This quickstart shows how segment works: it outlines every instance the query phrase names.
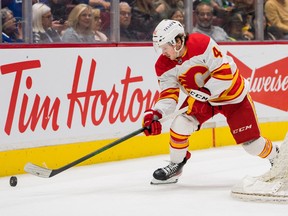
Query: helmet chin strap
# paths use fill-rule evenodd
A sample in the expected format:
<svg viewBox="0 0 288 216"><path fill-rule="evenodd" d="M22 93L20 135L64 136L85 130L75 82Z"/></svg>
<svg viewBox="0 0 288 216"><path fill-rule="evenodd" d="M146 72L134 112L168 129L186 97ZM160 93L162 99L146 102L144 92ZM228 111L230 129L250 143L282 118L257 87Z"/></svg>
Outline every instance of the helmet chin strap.
<svg viewBox="0 0 288 216"><path fill-rule="evenodd" d="M180 53L184 46L184 41L182 38L182 44L180 48L180 49L177 50L176 47L175 45L174 51L176 52L176 58L180 57Z"/></svg>

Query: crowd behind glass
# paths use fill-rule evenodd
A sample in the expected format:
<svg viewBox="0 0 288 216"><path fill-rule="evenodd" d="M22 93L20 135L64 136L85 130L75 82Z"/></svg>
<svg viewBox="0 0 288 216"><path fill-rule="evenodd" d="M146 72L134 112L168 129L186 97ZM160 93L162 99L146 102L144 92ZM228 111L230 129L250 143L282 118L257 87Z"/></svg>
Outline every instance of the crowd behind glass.
<svg viewBox="0 0 288 216"><path fill-rule="evenodd" d="M182 23L188 33L199 32L208 35L217 41L288 40L288 0L119 0L24 0L1 0L1 21L0 29L2 33L1 43L37 43L41 44L48 43L94 43L151 42L152 33L156 25L163 19L175 19Z"/></svg>

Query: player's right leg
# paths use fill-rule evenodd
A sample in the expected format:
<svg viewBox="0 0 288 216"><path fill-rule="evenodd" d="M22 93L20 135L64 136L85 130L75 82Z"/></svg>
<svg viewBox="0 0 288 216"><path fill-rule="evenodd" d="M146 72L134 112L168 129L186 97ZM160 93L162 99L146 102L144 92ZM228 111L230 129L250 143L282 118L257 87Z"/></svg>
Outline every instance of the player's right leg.
<svg viewBox="0 0 288 216"><path fill-rule="evenodd" d="M188 150L189 143L188 139L192 132L198 129L199 123L194 116L189 116L186 114L182 114L177 116L172 123L170 131L170 163L166 166L162 168L157 169L153 174L153 178L150 184L165 184L176 183L181 174L182 174L183 168L187 161L190 157L190 153Z"/></svg>

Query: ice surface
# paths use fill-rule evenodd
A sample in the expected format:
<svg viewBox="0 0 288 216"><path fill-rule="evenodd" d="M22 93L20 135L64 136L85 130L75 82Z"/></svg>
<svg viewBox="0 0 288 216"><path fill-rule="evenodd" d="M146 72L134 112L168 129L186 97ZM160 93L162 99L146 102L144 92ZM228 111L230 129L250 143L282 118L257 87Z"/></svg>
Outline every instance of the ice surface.
<svg viewBox="0 0 288 216"><path fill-rule="evenodd" d="M72 168L56 176L46 179L27 174L23 175L17 175L18 185L14 188L9 185L9 177L0 177L0 216L7 216L135 216L234 216L288 216L288 206L284 204L256 203L240 201L232 198L230 192L232 186L239 182L246 175L256 176L265 173L270 167L269 161L248 155L240 146L231 146L205 150L193 151L192 156L184 168L184 172L176 185L150 185L153 171L157 168L167 165L168 155L166 155L106 163Z"/></svg>

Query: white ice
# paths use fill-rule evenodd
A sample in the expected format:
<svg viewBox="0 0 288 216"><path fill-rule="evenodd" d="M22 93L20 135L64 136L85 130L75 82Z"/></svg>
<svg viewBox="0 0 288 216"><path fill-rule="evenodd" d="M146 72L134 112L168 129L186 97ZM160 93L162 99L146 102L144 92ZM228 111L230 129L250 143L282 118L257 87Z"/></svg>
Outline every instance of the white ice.
<svg viewBox="0 0 288 216"><path fill-rule="evenodd" d="M40 178L29 174L17 175L18 185L14 187L9 186L9 177L0 177L0 216L108 216L225 216L288 216L288 205L283 204L260 203L239 201L230 196L231 187L247 175L255 176L263 174L270 168L269 161L248 155L239 145L204 150L192 151L192 156L184 168L184 172L176 185L150 185L152 174L156 168L167 165L168 155L150 157L84 166L72 168L51 178Z"/></svg>

